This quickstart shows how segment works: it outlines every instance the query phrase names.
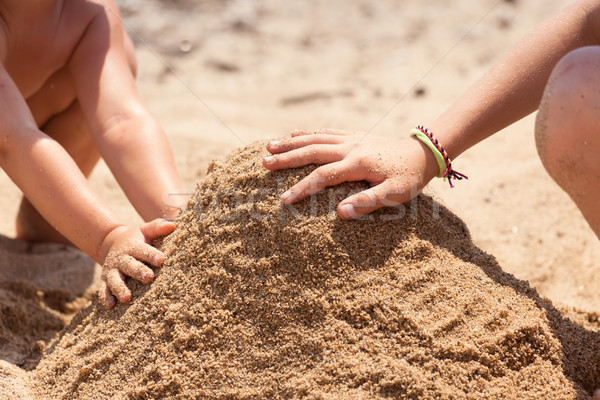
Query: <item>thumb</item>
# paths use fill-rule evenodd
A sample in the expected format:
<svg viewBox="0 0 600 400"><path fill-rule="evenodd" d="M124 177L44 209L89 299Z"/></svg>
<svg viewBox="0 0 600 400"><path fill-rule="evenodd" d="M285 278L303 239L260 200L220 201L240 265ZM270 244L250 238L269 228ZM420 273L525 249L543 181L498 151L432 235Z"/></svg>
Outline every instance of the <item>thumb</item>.
<svg viewBox="0 0 600 400"><path fill-rule="evenodd" d="M163 236L170 234L175 228L175 223L159 218L144 224L139 227L141 231L147 241L151 241Z"/></svg>
<svg viewBox="0 0 600 400"><path fill-rule="evenodd" d="M417 194L416 192L412 197L409 192L395 190L395 185L387 181L372 187L366 190L351 196L340 202L337 209L340 218L347 220L351 219L355 219L367 214L380 208L385 207L397 206L408 201Z"/></svg>

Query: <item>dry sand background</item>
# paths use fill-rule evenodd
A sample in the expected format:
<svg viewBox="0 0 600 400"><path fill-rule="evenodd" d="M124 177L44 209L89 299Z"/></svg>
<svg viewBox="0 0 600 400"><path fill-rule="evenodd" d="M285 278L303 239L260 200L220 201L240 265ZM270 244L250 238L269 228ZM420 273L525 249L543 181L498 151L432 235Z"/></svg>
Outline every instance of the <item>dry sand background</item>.
<svg viewBox="0 0 600 400"><path fill-rule="evenodd" d="M180 174L191 193L194 183L205 174L208 161L255 140L282 136L295 129L331 127L370 132L375 135L391 136L404 135L417 123L427 124L535 25L570 2L554 0L484 0L476 2L440 0L321 1L291 0L183 0L163 1L120 0L124 21L136 44L139 64L139 87L142 95L167 132L176 156ZM600 310L598 259L600 244L567 196L548 178L537 157L533 140L533 118L527 118L463 155L454 164L471 179L451 190L440 180L431 185L441 199L467 223L477 246L496 256L503 269L528 282L554 302L589 310ZM91 281L89 264L71 251L52 246L32 249L5 239L0 244L15 268L1 279L4 286L19 278L36 279L35 285L46 293L62 293L62 301L44 301L44 305L61 319L66 319L83 302L69 298L69 290L78 296ZM90 180L101 196L129 222L139 221L103 163L94 172ZM0 234L14 235L14 219L20 194L6 177L2 176ZM18 292L33 299L36 292L26 288ZM86 273L77 278L71 271L75 266Z"/></svg>

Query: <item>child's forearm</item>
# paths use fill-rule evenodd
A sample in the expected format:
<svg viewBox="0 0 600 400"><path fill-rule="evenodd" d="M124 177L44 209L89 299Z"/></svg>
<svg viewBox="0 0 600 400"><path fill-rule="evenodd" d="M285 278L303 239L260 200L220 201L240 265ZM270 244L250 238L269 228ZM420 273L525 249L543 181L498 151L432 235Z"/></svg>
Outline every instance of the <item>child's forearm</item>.
<svg viewBox="0 0 600 400"><path fill-rule="evenodd" d="M98 148L103 157L130 201L142 217L146 220L174 217L180 204L182 191L176 169L173 155L166 137L155 118L148 112L142 112L123 120L106 132L97 140Z"/></svg>
<svg viewBox="0 0 600 400"><path fill-rule="evenodd" d="M14 139L5 144L0 157L0 165L46 220L75 245L98 262L102 262L99 252L102 243L108 233L123 223L108 209L92 191L86 179L72 159L60 145L37 129L27 128L15 134Z"/></svg>
<svg viewBox="0 0 600 400"><path fill-rule="evenodd" d="M595 1L582 1L565 8L561 13L545 22L521 42L433 123L429 126L444 145L452 159L480 141L536 110L539 105L543 91L554 65L568 52L582 46L598 44L598 38L596 34L600 29L600 2Z"/></svg>

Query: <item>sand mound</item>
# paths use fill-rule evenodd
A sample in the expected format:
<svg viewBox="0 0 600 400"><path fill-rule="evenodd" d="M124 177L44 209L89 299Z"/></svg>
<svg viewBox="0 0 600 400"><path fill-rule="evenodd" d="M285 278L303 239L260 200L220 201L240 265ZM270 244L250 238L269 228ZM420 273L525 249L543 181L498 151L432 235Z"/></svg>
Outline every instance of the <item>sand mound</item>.
<svg viewBox="0 0 600 400"><path fill-rule="evenodd" d="M349 399L417 398L421 399L540 398L585 399L598 383L598 333L567 319L525 283L502 271L493 258L472 245L467 229L457 217L424 194L406 206L379 211L366 220L346 222L335 216L335 203L349 193L365 187L360 182L326 190L294 207L282 206L277 195L307 174L312 167L271 173L261 167L262 145L254 145L211 165L209 174L199 185L175 232L163 242L169 260L150 287L136 286L134 303L108 311L92 307L74 319L55 348L44 358L30 378L40 398L83 399L272 399L276 398Z"/></svg>

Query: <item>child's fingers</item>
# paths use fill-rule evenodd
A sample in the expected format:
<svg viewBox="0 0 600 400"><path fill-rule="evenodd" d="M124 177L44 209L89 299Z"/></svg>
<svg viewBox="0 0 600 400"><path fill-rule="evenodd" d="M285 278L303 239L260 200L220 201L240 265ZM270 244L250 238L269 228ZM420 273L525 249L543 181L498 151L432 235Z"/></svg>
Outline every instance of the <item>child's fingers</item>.
<svg viewBox="0 0 600 400"><path fill-rule="evenodd" d="M341 202L338 206L338 215L345 220L357 218L383 207L396 206L411 199L403 193L393 191L393 185L388 182L384 182L366 190L351 196Z"/></svg>
<svg viewBox="0 0 600 400"><path fill-rule="evenodd" d="M122 273L128 276L145 284L151 283L154 278L154 272L147 266L143 264L135 253L130 251L130 255L125 255L121 258L121 262L118 268Z"/></svg>
<svg viewBox="0 0 600 400"><path fill-rule="evenodd" d="M104 281L101 281L99 290L98 295L99 293L99 300L102 305L107 309L109 309L113 308L116 304L116 300L115 298L110 291L108 287Z"/></svg>
<svg viewBox="0 0 600 400"><path fill-rule="evenodd" d="M128 254L141 262L146 263L155 267L161 267L165 261L165 257L163 253L159 250L155 248L150 245L144 243L140 243L136 246L132 246L128 251ZM142 280L142 282L148 283L146 282Z"/></svg>
<svg viewBox="0 0 600 400"><path fill-rule="evenodd" d="M338 144L344 142L344 137L337 135L317 134L309 135L294 137L286 140L276 140L272 141L267 144L267 149L270 153L275 154L283 153L292 150L314 144Z"/></svg>
<svg viewBox="0 0 600 400"><path fill-rule="evenodd" d="M107 272L106 277L106 284L111 293L122 303L126 303L130 301L132 296L131 292L125 283L125 277L117 268L112 268Z"/></svg>
<svg viewBox="0 0 600 400"><path fill-rule="evenodd" d="M313 194L318 192L326 187L336 185L348 181L364 179L360 175L356 175L354 169L345 161L339 161L319 167L291 188L286 191L281 197L282 202L286 204L291 204Z"/></svg>
<svg viewBox="0 0 600 400"><path fill-rule="evenodd" d="M147 242L149 242L163 236L170 234L175 228L175 223L159 218L144 224L139 227Z"/></svg>
<svg viewBox="0 0 600 400"><path fill-rule="evenodd" d="M353 135L357 133L344 130L334 129L321 129L319 130L311 130L305 131L301 130L297 130L291 133L291 136L294 137L302 136L319 134L338 135L342 136L347 135Z"/></svg>
<svg viewBox="0 0 600 400"><path fill-rule="evenodd" d="M287 168L294 168L312 164L325 164L341 160L344 156L344 149L338 145L319 144L315 145L310 145L281 154L266 157L263 161L263 166L270 170L275 170Z"/></svg>

